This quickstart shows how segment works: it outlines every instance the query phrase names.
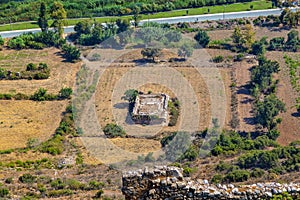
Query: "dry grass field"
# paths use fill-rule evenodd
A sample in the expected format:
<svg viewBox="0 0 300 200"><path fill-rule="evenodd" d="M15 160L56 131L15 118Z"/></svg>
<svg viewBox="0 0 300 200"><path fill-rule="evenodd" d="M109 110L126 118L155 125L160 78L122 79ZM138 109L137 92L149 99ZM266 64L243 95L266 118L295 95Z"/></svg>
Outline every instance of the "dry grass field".
<svg viewBox="0 0 300 200"><path fill-rule="evenodd" d="M61 119L61 114L65 109L67 102L65 101L38 102L30 101L10 101L2 100L0 104L0 113L1 117L0 126L0 150L15 148L25 147L26 143L29 138L36 138L42 141L46 140L53 134L55 130L58 126Z"/></svg>
<svg viewBox="0 0 300 200"><path fill-rule="evenodd" d="M0 51L0 67L9 70L16 72L26 70L26 65L30 63L35 63L37 64L41 62L46 63L50 69L50 77L45 80L0 80L1 87L0 88L0 93L17 93L19 92L27 94L31 94L39 88L42 87L48 90L49 93L56 93L63 87L73 87L76 73L81 65L81 63L74 63L64 62L64 60L59 54L60 50L55 48L49 48L41 50L21 50L17 51L4 49L5 50Z"/></svg>
<svg viewBox="0 0 300 200"><path fill-rule="evenodd" d="M62 113L65 109L68 101L47 101L43 102L27 101L24 100L18 101L9 100L11 101L1 100L0 105L0 150L7 149L25 147L26 143L29 138L36 138L40 141L44 141L50 137L58 126L62 117ZM43 80L0 80L0 93L24 93L30 95L34 93L40 87L47 89L49 93L53 93L57 94L62 87L73 87L75 80L75 76L81 64L82 63L72 63L64 62L62 57L59 54L59 50L55 48L49 48L42 50L22 50L18 51L3 49L5 50L0 51L0 67L13 71L17 71L26 70L26 65L29 63L38 63L43 62L47 64L50 69L50 75L49 79Z"/></svg>
<svg viewBox="0 0 300 200"><path fill-rule="evenodd" d="M141 59L142 57L139 50L133 50L128 53L123 55L103 71L100 77L95 96L96 111L99 123L103 127L109 123L116 122L112 111L114 104L113 106L112 96L116 89L119 80L134 68L132 63L133 59ZM174 69L182 75L187 81L195 92L196 100L198 103L200 116L199 126L198 130L202 130L208 127L210 122L210 98L208 89L204 80L196 69L186 64L186 66L170 68ZM155 149L159 149L160 145L157 141L151 141L149 140L146 146L144 139L124 139L120 138L112 140L114 144L126 150L130 149L134 152L137 152L136 148L142 150L141 152L150 152ZM150 91L153 93L165 93L172 97L176 97L176 95L172 89L160 84L153 82L150 79L149 82L134 89L147 93ZM159 132L170 131L177 131L180 124L180 117L176 126L172 127L165 126ZM171 57L175 57L175 53L168 51L164 51L160 59L167 59ZM176 87L181 88L181 82L173 86ZM122 65L128 67L119 67L120 61ZM137 148L142 145L144 148ZM170 78L172 78L172 74L170 74ZM120 95L119 99L122 99ZM184 108L188 110L190 108Z"/></svg>

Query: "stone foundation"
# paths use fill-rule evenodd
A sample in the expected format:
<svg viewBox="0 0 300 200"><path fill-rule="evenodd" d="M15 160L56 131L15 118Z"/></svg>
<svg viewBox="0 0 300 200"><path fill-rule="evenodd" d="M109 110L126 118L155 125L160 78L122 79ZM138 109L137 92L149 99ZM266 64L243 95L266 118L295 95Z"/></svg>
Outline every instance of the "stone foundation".
<svg viewBox="0 0 300 200"><path fill-rule="evenodd" d="M183 177L183 172L182 168L162 166L157 166L153 169L149 170L147 167L143 170L133 171L129 171L123 174L123 179L122 177L123 185L122 190L126 200L139 200L166 199L171 200L176 199L184 199L188 200L201 199L217 200L222 199L233 199L237 200L244 199L270 199L275 194L279 194L283 192L287 192L296 197L300 192L300 184L293 183L283 184L271 182L267 183L260 183L249 185L235 186L232 184L219 184L215 185L211 184L206 180L193 180L189 177Z"/></svg>

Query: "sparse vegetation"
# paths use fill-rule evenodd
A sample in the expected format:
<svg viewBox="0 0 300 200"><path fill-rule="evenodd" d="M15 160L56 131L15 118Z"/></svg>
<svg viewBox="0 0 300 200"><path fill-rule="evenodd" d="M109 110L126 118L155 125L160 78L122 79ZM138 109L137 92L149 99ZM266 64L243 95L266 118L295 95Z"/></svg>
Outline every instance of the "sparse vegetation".
<svg viewBox="0 0 300 200"><path fill-rule="evenodd" d="M173 98L175 99L171 99L168 103L168 106L170 117L168 126L176 126L177 121L180 113L180 104L178 99L177 98Z"/></svg>
<svg viewBox="0 0 300 200"><path fill-rule="evenodd" d="M293 180L289 174L299 171L299 141L286 146L281 146L283 134L293 135L293 132L285 131L289 119L298 120L300 109L299 99L291 99L294 105L282 98L282 94L291 79L292 88L298 91L298 67L297 56L294 52L299 51L299 37L297 31L291 30L286 39L282 36L290 31L278 28L279 32L271 32L278 38L264 38L254 41L254 32L248 19L225 20L218 22L205 22L205 24L183 23L176 25L145 23L141 29L137 28L139 34L145 34L136 41L132 41L129 21L121 18L116 22L110 21L106 27L94 20L89 19L76 24L76 33L69 36L78 46L65 45L64 40L60 38L58 33L47 31L47 15L40 15L39 25L44 32L35 34L26 34L4 42L9 48L4 47L0 59L1 63L0 74L4 86L0 95L1 103L1 114L6 105L15 117L15 121L10 121L7 116L0 120L0 130L12 132L9 136L19 137L14 135L21 123L39 129L43 125L40 121L47 121L43 117L33 118L36 114L18 113L14 110L23 110L24 104L16 104L24 101L35 106L29 108L38 110L44 115L48 115L45 108L38 105L51 103L58 110L56 115L51 117L62 121L53 121L55 128L47 130L49 134L42 137L32 133L32 128L22 135L25 139L19 149L0 150L0 168L4 170L0 192L0 198L36 199L41 198L104 198L103 191L109 190L111 194L119 185L120 175L115 164L105 166L95 159L79 141L80 136L86 136L82 129L75 126L74 121L79 113L76 107L68 106L63 113L63 109L73 96L72 83L69 79L61 81L56 76L61 76L71 68L64 69L66 65L75 66L69 63L52 62L49 55L47 62L32 56L32 52L41 57L49 50L27 50L31 48L59 47L72 54L79 56L78 45L97 45L109 36L114 36L107 46L103 45L104 49L97 49L87 56L90 49L82 54L90 61L106 60L106 53L123 51L119 47L129 49L139 47L136 52L130 53L115 61L120 66L107 69L110 78L102 79L97 87L99 73L94 73L92 82L87 79L90 72L86 66L82 66L76 79L79 92L83 91L78 100L88 99L95 93L100 96L95 106L96 112L108 113L98 118L105 134L116 145L125 150L143 154L128 161L127 166L132 167L168 160L175 163L171 165L182 167L184 174L211 180L215 183L225 183L251 181L251 182L277 179L283 182ZM187 109L184 104L172 98L168 105L170 116L169 124L155 135L141 139L137 136L126 135L124 129L115 122L111 116L111 93L119 77L131 69L131 65L144 61L140 53L143 48L148 51L148 47L164 44L166 48L153 53L146 52L144 56L152 62L160 61L181 73L195 91L196 98L200 99L198 112L205 118L213 116L207 108L212 106L213 97L208 99L210 85L199 84L200 78L190 66L188 62L171 62L171 58L180 56L179 61L183 61L192 54L194 41L186 44L186 38L195 34L190 32L202 32L198 39L204 43L214 62L224 62L228 67L218 65L222 78L213 73L213 77L223 81L226 92L223 98L228 98L229 114L225 116L225 126L219 127L217 119L213 120L214 128L191 133L176 131L180 125L180 109ZM249 97L245 101L253 110L248 126L251 131L244 127L245 116L241 113L239 97L241 92ZM175 90L155 84L141 86L140 90L150 94L155 94L160 90L174 98ZM289 51L285 59L290 72L288 81L283 77L285 73L280 72L282 60L277 51ZM139 91L133 89L126 91L123 98L133 107ZM14 82L21 84L32 83L35 92L31 92L30 88L21 89L6 88L5 84L10 84ZM51 67L51 78L43 81L29 81L25 80L7 81L9 79L21 79L26 76L30 79L41 79L46 76L34 74L47 72L50 76ZM236 71L243 75L258 59L258 65L250 69L251 76L244 76L245 80L237 80ZM206 128L210 122L205 119L199 119L199 127ZM21 66L6 61L13 59L17 61L21 59L27 60ZM135 13L136 23L143 15L142 10L137 8ZM156 150L161 147L165 154L157 158ZM122 102L116 109L126 109L127 103ZM234 35L228 39L232 27L237 25ZM265 31L267 36L269 30L256 27L257 33ZM277 23L277 17L269 17L270 23ZM51 48L53 54L62 55L55 48ZM226 30L221 38L219 32L213 29ZM52 80L56 81L55 88L48 84ZM66 54L66 60L71 61L74 57ZM44 10L43 6L39 2L37 9ZM178 51L168 52L170 46ZM129 32L124 35L115 35L124 31ZM184 15L194 13L192 8ZM289 125L297 127L296 120ZM174 29L184 32L184 37ZM109 105L100 98L108 99ZM256 20L257 24L268 22ZM281 121L285 127L277 126ZM7 78L9 70L12 78ZM240 82L249 83L241 86ZM282 193L281 197L289 197ZM155 36L149 38L149 33ZM284 24L285 29L290 25ZM107 85L108 90L102 89ZM267 20L267 16L260 19ZM287 69L282 66L283 72ZM15 105L9 106L12 101ZM214 12L212 8L208 12ZM98 138L86 138L93 140ZM50 18L49 24L53 23Z"/></svg>

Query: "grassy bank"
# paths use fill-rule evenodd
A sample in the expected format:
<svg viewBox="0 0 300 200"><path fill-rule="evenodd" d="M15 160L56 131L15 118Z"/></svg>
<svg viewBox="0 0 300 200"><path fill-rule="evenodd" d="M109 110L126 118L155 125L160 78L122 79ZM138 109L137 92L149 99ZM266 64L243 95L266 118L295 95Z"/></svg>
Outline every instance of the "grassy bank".
<svg viewBox="0 0 300 200"><path fill-rule="evenodd" d="M256 10L269 9L273 6L272 5L270 1L257 1L253 2L239 3L226 5L226 8L222 5L214 6L207 6L199 8L195 8L187 9L188 11L188 15L197 15L206 14L223 13L225 8L225 12L233 12L246 11L250 10L250 6L253 6L252 10ZM144 19L148 19L148 16L150 19L161 18L175 17L182 16L186 16L186 10L175 10L173 11L165 12L161 12L153 14L147 15L141 15L143 20ZM26 22L22 23L18 23L10 25L9 24L0 26L0 32L2 31L19 30L28 29L39 28L37 24L34 22ZM102 17L100 18L96 18L96 21L101 22L108 22L118 18L119 17ZM83 19L68 19L68 25L74 25L78 22L82 20ZM120 18L126 18L131 19L131 16L123 16Z"/></svg>

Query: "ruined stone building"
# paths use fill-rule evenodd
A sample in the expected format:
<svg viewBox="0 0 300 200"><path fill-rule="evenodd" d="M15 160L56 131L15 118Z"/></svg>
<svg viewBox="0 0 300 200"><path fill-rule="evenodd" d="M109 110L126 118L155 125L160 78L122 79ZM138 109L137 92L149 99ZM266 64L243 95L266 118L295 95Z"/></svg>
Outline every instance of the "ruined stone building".
<svg viewBox="0 0 300 200"><path fill-rule="evenodd" d="M151 125L156 124L167 124L168 122L168 106L169 96L165 94L141 94L137 96L135 104L133 110L132 115L132 119L136 122L134 123L143 124L147 124Z"/></svg>

